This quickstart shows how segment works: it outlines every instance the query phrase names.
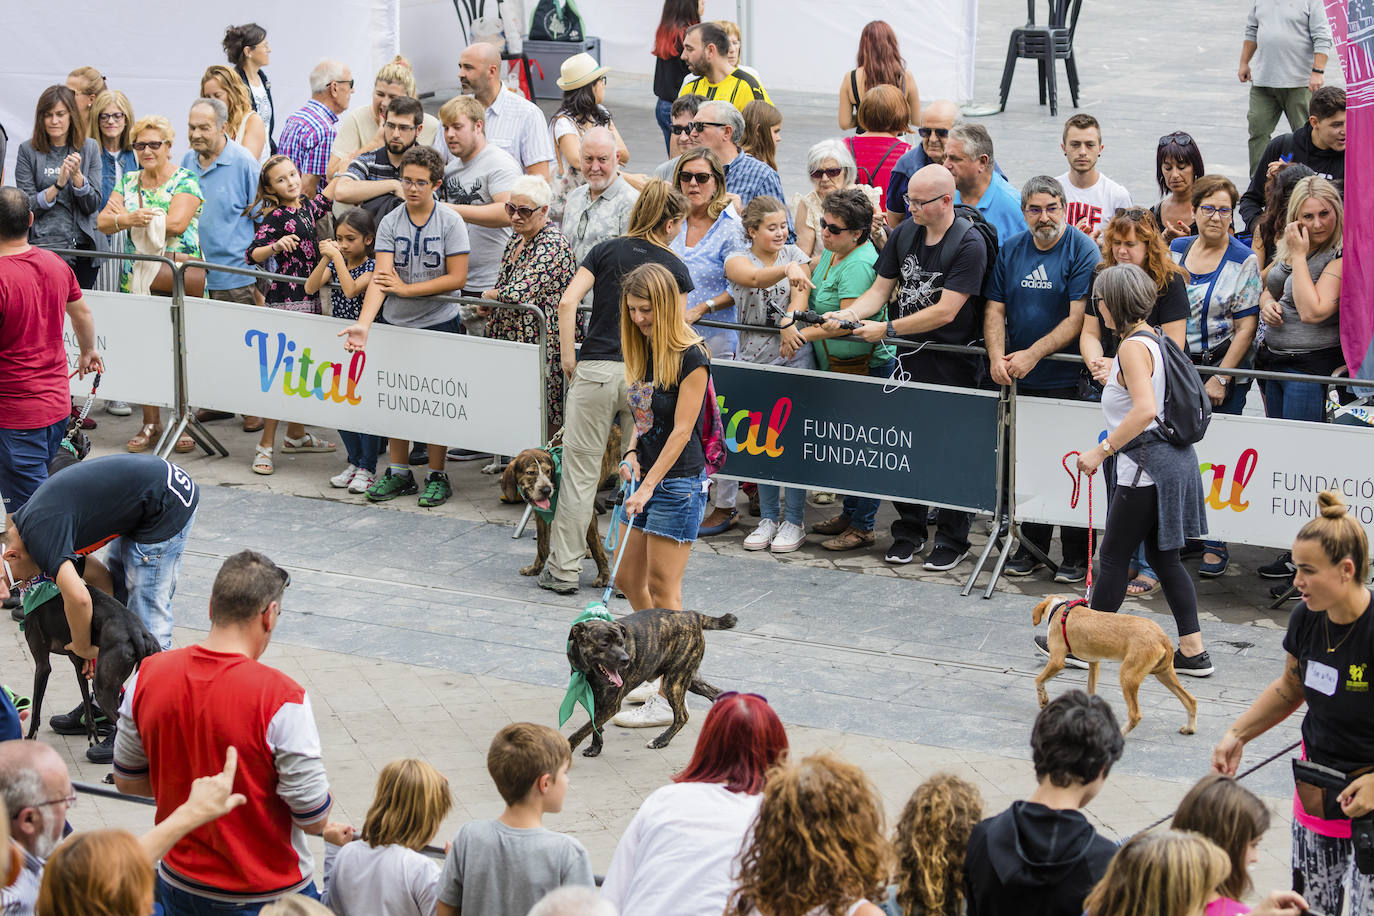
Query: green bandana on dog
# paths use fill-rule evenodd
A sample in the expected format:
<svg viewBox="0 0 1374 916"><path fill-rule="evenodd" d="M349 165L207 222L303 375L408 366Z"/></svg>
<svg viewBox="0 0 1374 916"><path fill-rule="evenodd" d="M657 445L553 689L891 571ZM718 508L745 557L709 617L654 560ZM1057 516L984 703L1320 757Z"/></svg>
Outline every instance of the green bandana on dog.
<svg viewBox="0 0 1374 916"><path fill-rule="evenodd" d="M553 466L552 476L554 489L547 502L547 506L543 508L531 503L534 512L547 524L552 524L557 505L558 492L561 485L562 445L547 449Z"/></svg>
<svg viewBox="0 0 1374 916"><path fill-rule="evenodd" d="M559 722L560 727L565 724L577 705L583 706L591 718L593 732L600 734L595 725L595 708L594 691L585 673L573 668L566 694L560 705ZM614 619L600 601L592 603L574 620L573 624L595 619L609 621ZM568 649L573 644L568 640Z"/></svg>
<svg viewBox="0 0 1374 916"><path fill-rule="evenodd" d="M26 589L21 589L21 599L23 614L25 618L37 608L60 593L58 586L51 579L42 579ZM24 628L24 622L21 621L21 632Z"/></svg>

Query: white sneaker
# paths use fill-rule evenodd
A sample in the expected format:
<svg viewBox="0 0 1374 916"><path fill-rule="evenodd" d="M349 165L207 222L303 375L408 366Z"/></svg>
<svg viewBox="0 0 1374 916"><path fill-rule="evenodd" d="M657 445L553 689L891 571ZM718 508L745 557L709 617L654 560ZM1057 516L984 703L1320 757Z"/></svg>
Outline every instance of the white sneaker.
<svg viewBox="0 0 1374 916"><path fill-rule="evenodd" d="M616 715L612 721L617 726L630 728L661 727L672 724L674 718L672 710L667 700L656 692L642 705L628 711L623 711Z"/></svg>
<svg viewBox="0 0 1374 916"><path fill-rule="evenodd" d="M779 529L778 523L774 520L768 519L763 519L752 533L745 538L743 545L745 550L762 550L768 548L772 542Z"/></svg>
<svg viewBox="0 0 1374 916"><path fill-rule="evenodd" d="M375 481L375 475L365 469L358 468L355 473L348 487L348 491L353 494L363 494L372 486Z"/></svg>
<svg viewBox="0 0 1374 916"><path fill-rule="evenodd" d="M806 533L803 527L787 522L783 522L771 544L771 552L776 553L785 553L797 550L806 541Z"/></svg>
<svg viewBox="0 0 1374 916"><path fill-rule="evenodd" d="M622 702L622 706L629 705L640 705L645 703L658 692L660 683L658 679L643 682L628 693Z"/></svg>
<svg viewBox="0 0 1374 916"><path fill-rule="evenodd" d="M349 464L342 472L330 478L330 483L333 488L348 488L358 471L356 466Z"/></svg>
<svg viewBox="0 0 1374 916"><path fill-rule="evenodd" d="M115 416L128 416L132 413L132 409L128 403L121 401L107 401L105 407L106 412Z"/></svg>

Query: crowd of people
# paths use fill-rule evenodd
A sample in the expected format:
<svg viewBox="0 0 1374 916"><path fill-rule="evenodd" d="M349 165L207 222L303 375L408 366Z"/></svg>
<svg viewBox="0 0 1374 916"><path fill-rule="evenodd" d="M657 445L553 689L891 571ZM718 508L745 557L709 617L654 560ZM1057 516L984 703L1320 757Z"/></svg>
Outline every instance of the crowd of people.
<svg viewBox="0 0 1374 916"><path fill-rule="evenodd" d="M81 495L41 487L71 422L94 428L69 399L61 317L70 316L84 372L102 369L83 288L170 295L172 276L155 261L93 259L82 252L113 251L205 263L185 272L188 294L339 319L344 349L361 352L375 323L534 344L548 326L544 387L549 437L562 430L561 487L540 587L575 593L611 422L619 423L629 546L618 580L632 607L678 609L692 543L737 527L746 500L760 520L743 547L785 554L819 533L825 551L874 549L879 499L813 493L836 514L806 531L806 491L724 479L711 361L722 359L975 389L1015 385L1032 396L1101 401L1109 435L1079 458L1083 471L1106 465L1113 492L1092 603L1104 612L1162 589L1178 624L1177 671L1211 675L1185 555L1198 554L1202 577L1226 573L1228 545L1206 537L1195 453L1155 436L1171 351L1202 367L1213 410L1240 414L1252 385L1226 369L1329 376L1339 371L1345 93L1320 81L1329 44L1319 3L1298 22L1282 3L1256 2L1239 76L1251 81L1252 177L1246 190L1205 169L1198 140L1177 130L1157 141L1158 202L1144 207L1098 169L1106 129L1095 116L1078 112L1061 126L1067 172L1011 178L997 161L992 134L944 99L925 104L891 27L869 22L839 92L839 129L807 150L808 193L788 202L776 161L783 119L757 71L741 64L738 26L701 20L702 0L667 0L654 41L654 89L667 159L635 172L608 99L609 70L584 52L563 63L553 116L505 87L500 48L477 41L458 60L463 93L427 115L405 59L385 64L362 105L348 64L326 58L309 73L309 101L290 114L274 106L267 31L252 23L225 30L225 63L208 66L184 115L189 152L174 160L174 113L146 113L90 66L43 91L0 214L0 474L8 578L50 577L65 597L77 654L94 656L82 575L123 596L168 650L171 595L197 500L189 475L148 456L123 469L159 502L55 526ZM214 582L211 632L203 644L150 657L100 723L119 789L156 800L160 824L186 829L139 842L113 831L59 839L72 783L43 745L0 744L0 780L14 849L4 912L146 914L155 895L165 913L306 912L320 891L303 834L324 834L323 904L336 913L490 913L725 912L763 915L1003 912L1130 914L1240 913L1248 858L1269 820L1251 794L1225 775L1206 778L1187 796L1170 831L1109 843L1081 815L1121 754L1120 731L1105 702L1072 692L1044 709L1032 735L1037 793L987 820L977 790L953 775L918 787L889 841L874 790L858 767L829 756L788 759L785 730L761 696L726 693L711 709L689 767L646 801L622 839L598 897L585 848L541 826L568 792L569 747L551 728L516 722L493 738L488 768L507 806L500 819L464 824L441 866L422 855L454 802L445 777L419 760L388 765L362 830L328 821L331 797L307 694L259 660L275 628L290 575L247 550L227 561ZM1352 773L1374 750L1332 745L1358 711L1324 687L1335 654L1350 638L1351 670L1367 650L1368 544L1335 499L1262 574L1299 587L1286 645L1289 667L1218 745L1215 769L1233 775L1244 744L1307 702L1307 758ZM1306 803L1294 823L1294 854L1314 910L1374 913L1374 885L1352 865L1350 821L1374 808L1363 776L1342 793ZM329 483L374 503L412 495L426 508L452 496L446 461L502 457L339 429L347 461ZM970 513L898 501L885 562L952 571L969 555ZM289 418L241 417L244 431L261 433L251 470L273 475L276 453L334 453L339 445ZM1269 417L1322 422L1327 391L1313 383L1277 379L1259 387ZM1088 531L1063 527L1056 582L1078 583L1088 576ZM1033 576L1051 548L1052 527L1028 524L1006 574ZM615 723L636 728L668 724L672 711L650 683ZM146 405L128 453L149 452L164 433L158 407ZM94 528L127 522L109 571L86 555L104 543ZM1308 904L1289 892L1272 896L1254 912L1296 913ZM1283 86L1295 61L1312 63L1304 91ZM1281 107L1294 131L1267 142ZM81 708L56 724L84 732ZM802 326L794 313L811 310L827 320ZM105 404L118 417L139 405Z"/></svg>

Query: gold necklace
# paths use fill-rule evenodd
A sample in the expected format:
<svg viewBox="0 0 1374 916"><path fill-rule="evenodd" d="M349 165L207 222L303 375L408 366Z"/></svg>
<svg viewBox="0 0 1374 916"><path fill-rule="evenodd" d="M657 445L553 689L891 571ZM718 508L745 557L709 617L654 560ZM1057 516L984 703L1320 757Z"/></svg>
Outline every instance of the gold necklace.
<svg viewBox="0 0 1374 916"><path fill-rule="evenodd" d="M1328 654L1333 653L1343 645L1350 637L1353 633L1353 626L1359 620L1357 619L1346 626L1351 627L1344 636L1332 647L1329 632L1329 612L1323 616L1323 621L1324 633Z"/></svg>

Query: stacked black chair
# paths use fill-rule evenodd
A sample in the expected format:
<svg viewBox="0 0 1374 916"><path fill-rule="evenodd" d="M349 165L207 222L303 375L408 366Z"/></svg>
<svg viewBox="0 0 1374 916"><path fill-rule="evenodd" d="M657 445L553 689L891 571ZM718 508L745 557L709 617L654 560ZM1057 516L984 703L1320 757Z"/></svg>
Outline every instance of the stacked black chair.
<svg viewBox="0 0 1374 916"><path fill-rule="evenodd" d="M1023 58L1036 60L1038 69L1040 105L1049 104L1052 117L1058 114L1058 94L1055 60L1064 60L1073 106L1078 108L1079 86L1073 42L1076 27L1083 0L1049 0L1049 19L1047 25L1036 25L1035 20L1035 0L1028 0L1028 21L1025 26L1012 31L1000 89L1000 111L1005 109L1017 60Z"/></svg>

